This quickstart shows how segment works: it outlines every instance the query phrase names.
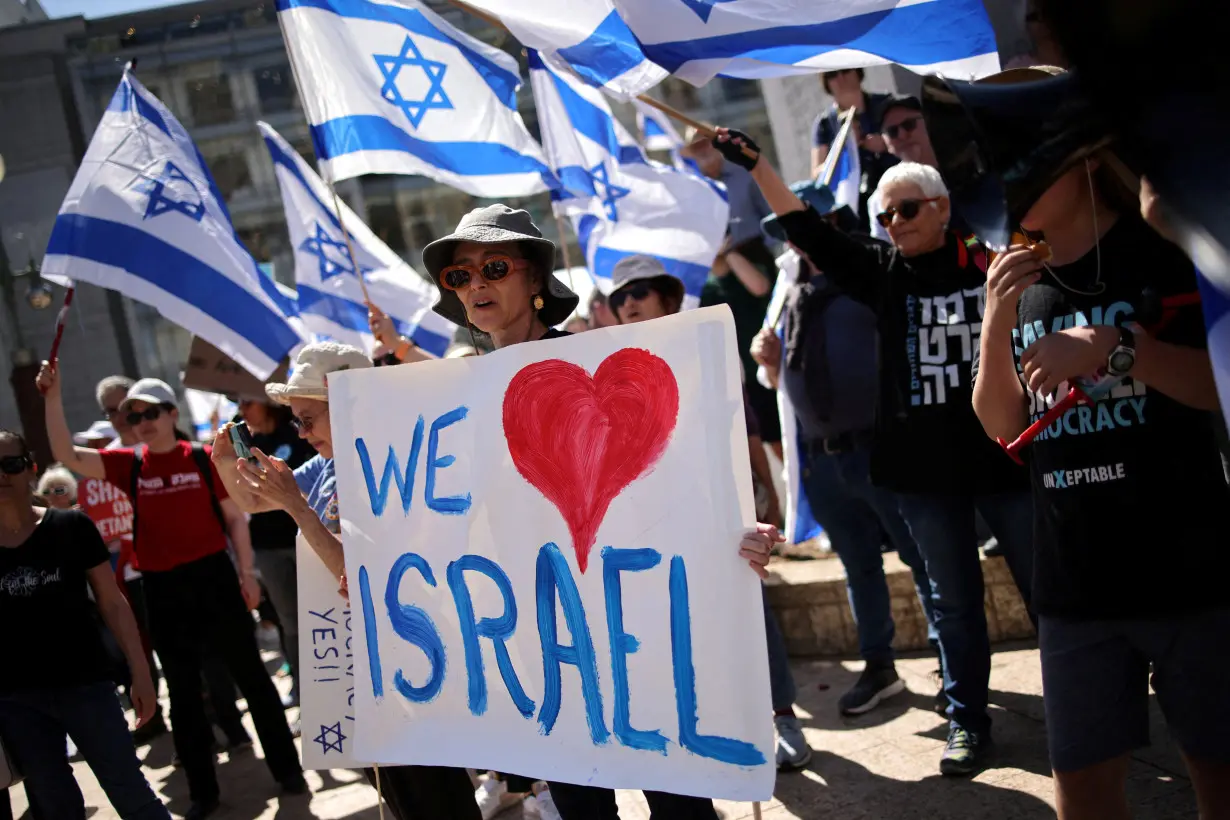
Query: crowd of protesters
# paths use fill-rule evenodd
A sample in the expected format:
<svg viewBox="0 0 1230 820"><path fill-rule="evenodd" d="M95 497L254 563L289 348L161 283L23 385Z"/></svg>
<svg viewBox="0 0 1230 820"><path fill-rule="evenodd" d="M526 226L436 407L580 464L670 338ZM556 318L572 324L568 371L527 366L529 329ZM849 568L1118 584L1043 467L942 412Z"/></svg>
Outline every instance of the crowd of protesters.
<svg viewBox="0 0 1230 820"><path fill-rule="evenodd" d="M747 134L693 135L682 154L729 192L731 226L698 302L730 307L743 366L748 446L762 524L730 548L763 578L783 520L770 457L783 457L777 391L785 393L797 419L803 493L844 570L864 669L838 706L846 716L866 713L906 689L894 666L894 624L882 552L894 549L910 570L943 675L935 706L950 721L938 771L947 776L973 775L987 765L993 747L988 702L991 667L979 532L992 534L1039 632L1049 748L1062 820L1128 817L1124 784L1131 751L1148 742L1149 681L1191 773L1202 817L1230 817L1229 609L1222 590L1230 559L1214 545L1230 495L1214 435L1218 405L1190 260L1104 182L1096 155L1070 165L1035 202L1020 227L1047 239L990 257L954 207L916 97L865 93L861 69L822 75L835 104L814 123L813 175L819 173L851 107L862 172L857 216L813 197L811 184L786 185ZM74 437L64 416L59 368L45 364L38 377L55 465L40 474L21 435L0 431L0 619L29 626L12 631L17 662L0 671L0 739L23 770L34 817L80 816L83 802L66 760L65 734L72 739L122 817L168 817L142 775L132 748L168 731L157 697L159 675L168 687L172 741L190 787L189 819L210 816L220 805L212 722L223 728L233 752L251 745L235 711L235 685L245 699L270 773L288 795L307 791L284 708L297 704L299 673L295 548L300 535L347 595L326 376L340 369L413 364L430 358L374 307L369 322L379 345L371 354L332 341L305 345L287 382L266 385L266 395L239 397L239 418L222 427L212 445L193 443L179 431L179 402L171 387L155 379L106 378L96 392L105 420ZM608 327L662 319L684 308L684 283L650 255L625 258L585 305L554 272L557 250L524 211L497 204L475 210L423 251L423 266L440 294L435 310L467 331L445 355L462 356ZM479 784L462 768L391 765L380 770L382 792L393 816L486 820L516 802L545 820L618 818L613 790L492 771ZM804 769L812 754L794 709L795 688L777 621L765 603L778 770ZM1077 378L1100 370L1122 380L1114 409L1088 405L1034 441L1022 467L1000 450L1055 404ZM281 698L261 659L252 616L264 597L276 613L292 688ZM709 799L646 791L654 818L717 818ZM1182 297L1164 325L1148 322L1142 294L1162 301ZM781 276L787 285L780 325L765 323L771 292ZM238 457L229 433L236 422L251 432L253 460ZM1166 561L1145 562L1133 544L1166 544ZM122 687L138 724L130 734L113 683ZM926 347L937 327L949 343Z"/></svg>

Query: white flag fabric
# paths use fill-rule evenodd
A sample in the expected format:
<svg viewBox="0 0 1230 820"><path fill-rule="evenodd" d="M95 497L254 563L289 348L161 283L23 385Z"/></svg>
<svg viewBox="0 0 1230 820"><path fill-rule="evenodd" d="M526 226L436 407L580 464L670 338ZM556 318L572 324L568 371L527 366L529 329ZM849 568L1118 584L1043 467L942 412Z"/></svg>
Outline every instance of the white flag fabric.
<svg viewBox="0 0 1230 820"><path fill-rule="evenodd" d="M289 351L303 340L291 320L297 308L261 270L235 234L226 206L190 136L169 110L126 70L95 133L57 217L42 268L43 277L63 285L69 278L111 289L156 308L164 317L205 339L258 377L266 378Z"/></svg>
<svg viewBox="0 0 1230 820"><path fill-rule="evenodd" d="M677 151L684 146L684 140L669 117L662 111L639 100L633 100L636 109L638 126L641 133L642 143L648 151L670 151L678 163Z"/></svg>
<svg viewBox="0 0 1230 820"><path fill-rule="evenodd" d="M636 39L615 10L610 0L467 0L467 4L496 15L524 46L537 50L545 56L558 56L586 81L623 97L639 94L666 78L667 72L646 59Z"/></svg>
<svg viewBox="0 0 1230 820"><path fill-rule="evenodd" d="M200 441L211 441L213 435L221 425L233 418L237 411L237 404L220 394L185 387L184 394L193 427L194 438Z"/></svg>
<svg viewBox="0 0 1230 820"><path fill-rule="evenodd" d="M654 63L690 83L700 86L718 74L742 78L762 78L899 62L919 74L935 73L972 78L997 72L1000 66L994 34L981 0L722 0L613 0L614 6L640 43L643 53Z"/></svg>
<svg viewBox="0 0 1230 820"><path fill-rule="evenodd" d="M456 29L417 0L277 0L278 15L295 72L323 176L336 181L370 173L422 175L478 196L495 198L536 194L556 187L540 148L530 135L516 109L516 93L521 81L514 58Z"/></svg>
<svg viewBox="0 0 1230 820"><path fill-rule="evenodd" d="M841 146L835 146L835 150L830 150L819 178L822 179L829 174L829 167L834 165L828 186L833 195L835 207L848 206L856 216L860 216L859 202L861 179L861 171L860 158L855 131L852 126L847 132L846 138Z"/></svg>
<svg viewBox="0 0 1230 820"><path fill-rule="evenodd" d="M300 315L307 329L314 335L350 344L370 352L376 344L370 328L358 275L362 275L373 303L392 318L399 332L436 356L444 355L456 326L432 311L436 290L372 232L349 207L339 200L340 221L327 186L306 162L272 127L262 122L258 124L272 159L284 203L290 241L295 253L295 275ZM343 225L360 269L356 273L343 235Z"/></svg>
<svg viewBox="0 0 1230 820"><path fill-rule="evenodd" d="M726 232L730 209L721 192L705 180L646 158L630 134L613 116L602 93L531 51L529 62L539 121L548 157L565 190L555 194L557 210L571 216L591 271L598 281L609 280L615 263L626 256L644 254L658 258L668 271L685 282L685 307L694 307Z"/></svg>

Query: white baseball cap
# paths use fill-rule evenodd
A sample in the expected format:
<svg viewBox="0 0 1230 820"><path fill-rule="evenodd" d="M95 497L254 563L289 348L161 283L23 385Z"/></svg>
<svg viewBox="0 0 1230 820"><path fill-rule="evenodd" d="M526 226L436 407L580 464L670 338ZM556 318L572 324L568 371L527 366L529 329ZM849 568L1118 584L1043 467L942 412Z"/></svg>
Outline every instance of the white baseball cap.
<svg viewBox="0 0 1230 820"><path fill-rule="evenodd" d="M289 404L291 398L301 398L328 401L327 374L333 372L371 367L373 362L364 352L352 346L334 342L314 342L303 347L298 354L293 370L286 383L270 383L265 386L266 393L272 401L285 405Z"/></svg>
<svg viewBox="0 0 1230 820"><path fill-rule="evenodd" d="M115 439L118 435L112 424L108 421L104 420L98 420L93 422L87 430L79 432L73 434L73 440L76 445L84 445L91 441L103 440L110 441Z"/></svg>
<svg viewBox="0 0 1230 820"><path fill-rule="evenodd" d="M133 403L138 401L153 405L169 405L178 409L178 401L174 392L168 384L161 380L152 378L143 378L134 383L129 389L125 398L121 403L119 408L121 412L126 412Z"/></svg>

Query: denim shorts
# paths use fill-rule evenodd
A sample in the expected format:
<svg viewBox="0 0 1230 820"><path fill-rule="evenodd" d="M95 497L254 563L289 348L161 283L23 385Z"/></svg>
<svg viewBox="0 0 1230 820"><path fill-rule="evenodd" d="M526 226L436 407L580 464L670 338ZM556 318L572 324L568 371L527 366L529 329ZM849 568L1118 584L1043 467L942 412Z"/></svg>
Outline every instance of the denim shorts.
<svg viewBox="0 0 1230 820"><path fill-rule="evenodd" d="M1213 763L1230 763L1230 608L1146 619L1094 620L1041 617L1039 632L1049 750L1052 767L1059 772L1077 771L1121 756L1149 744L1149 690L1151 684L1172 737L1187 756Z"/></svg>

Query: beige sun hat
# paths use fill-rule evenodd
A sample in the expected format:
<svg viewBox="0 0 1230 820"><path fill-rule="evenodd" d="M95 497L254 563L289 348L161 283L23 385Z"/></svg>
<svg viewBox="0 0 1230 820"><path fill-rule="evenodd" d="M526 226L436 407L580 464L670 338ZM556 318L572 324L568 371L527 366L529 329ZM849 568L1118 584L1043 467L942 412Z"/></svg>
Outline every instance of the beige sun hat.
<svg viewBox="0 0 1230 820"><path fill-rule="evenodd" d="M272 383L265 385L266 394L273 401L287 406L293 398L310 399L328 401L327 374L334 372L371 367L372 363L366 354L352 346L334 342L315 342L305 346L300 350L287 383Z"/></svg>

